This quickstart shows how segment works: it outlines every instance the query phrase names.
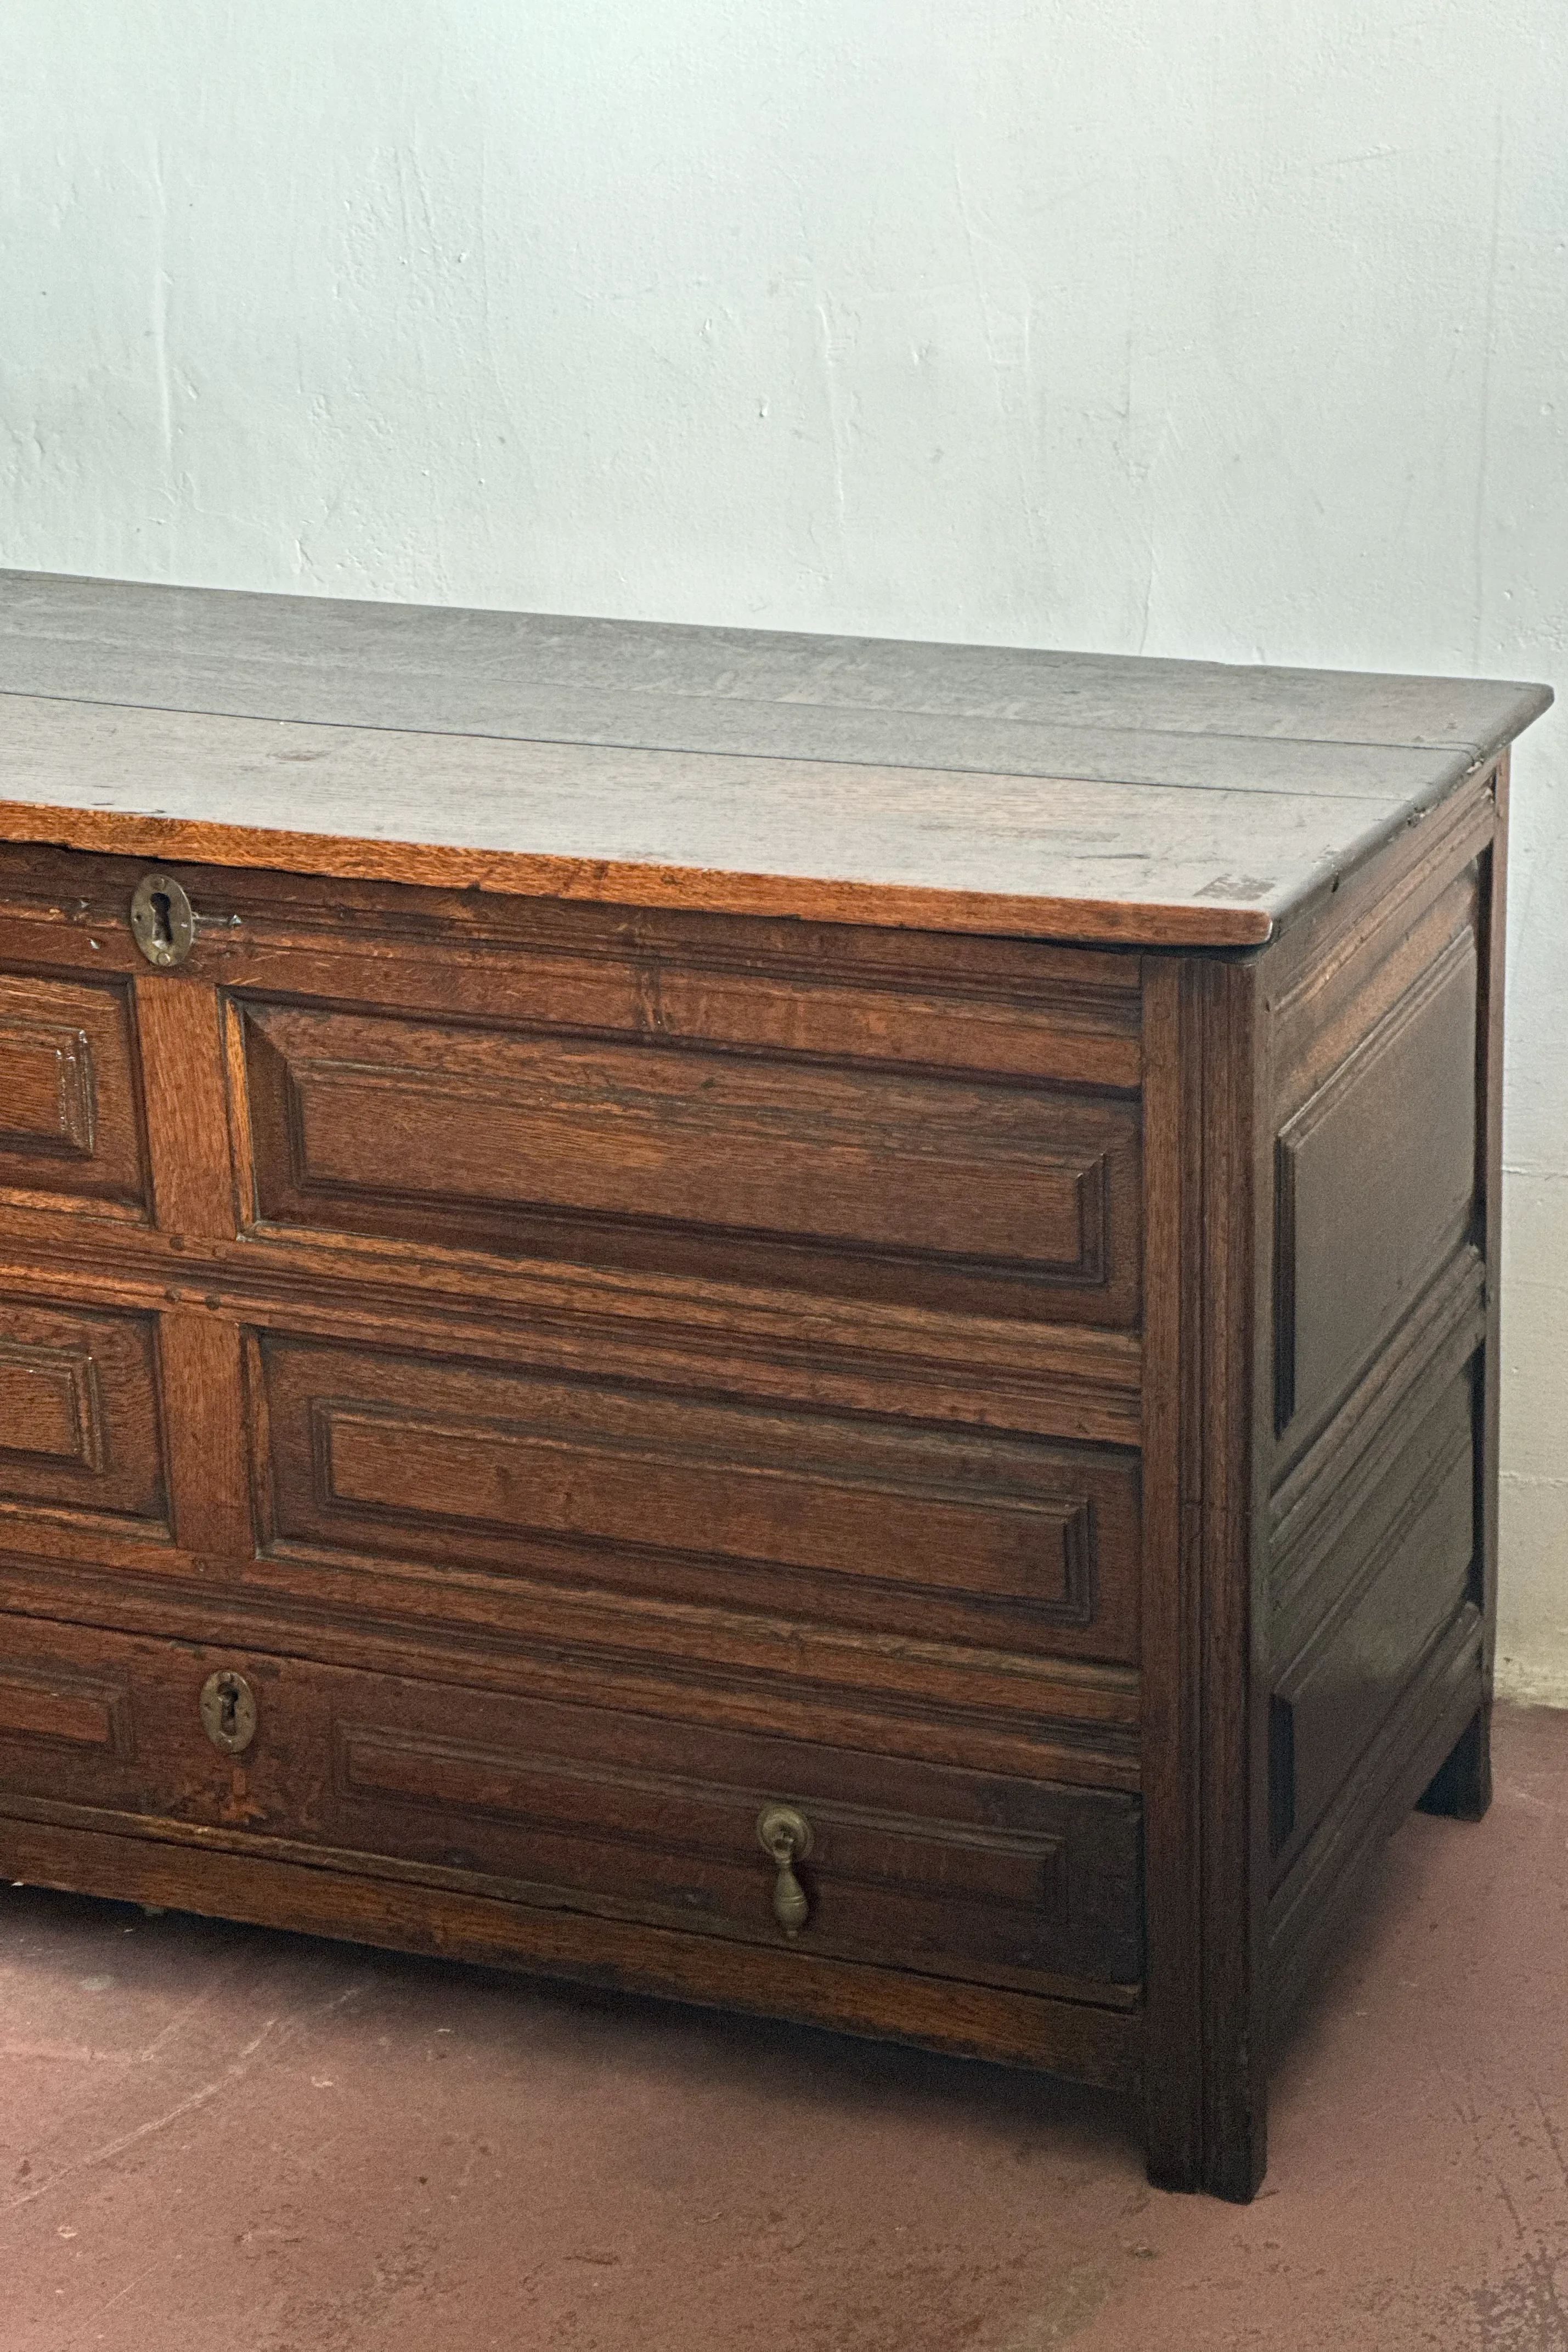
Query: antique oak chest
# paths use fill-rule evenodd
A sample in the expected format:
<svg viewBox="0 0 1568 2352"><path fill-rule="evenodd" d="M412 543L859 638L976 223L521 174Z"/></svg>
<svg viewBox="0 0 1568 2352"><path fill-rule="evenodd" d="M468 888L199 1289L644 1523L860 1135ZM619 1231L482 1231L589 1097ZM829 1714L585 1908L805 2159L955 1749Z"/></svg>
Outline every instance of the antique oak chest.
<svg viewBox="0 0 1568 2352"><path fill-rule="evenodd" d="M1246 2199L1262 2178L1269 2045L1405 1811L1485 1809L1495 1539L1500 1055L1506 747L1550 698L1535 687L1202 666L257 597L9 574L0 581L0 1866L5 1877L584 1978L1052 2069L1141 2095L1154 2179Z"/></svg>

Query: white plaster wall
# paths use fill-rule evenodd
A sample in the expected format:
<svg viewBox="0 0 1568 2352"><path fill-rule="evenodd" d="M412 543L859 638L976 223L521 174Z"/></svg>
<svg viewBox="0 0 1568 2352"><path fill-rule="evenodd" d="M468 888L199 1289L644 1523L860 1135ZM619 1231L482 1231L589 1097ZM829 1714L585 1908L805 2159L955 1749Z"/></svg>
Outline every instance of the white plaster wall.
<svg viewBox="0 0 1568 2352"><path fill-rule="evenodd" d="M1568 17L1561 0L8 0L0 14L0 562L217 584L1249 658L1563 678L1568 669ZM1518 762L1510 1063L1502 1674L1513 1689L1568 1698L1568 725L1555 715L1530 736Z"/></svg>

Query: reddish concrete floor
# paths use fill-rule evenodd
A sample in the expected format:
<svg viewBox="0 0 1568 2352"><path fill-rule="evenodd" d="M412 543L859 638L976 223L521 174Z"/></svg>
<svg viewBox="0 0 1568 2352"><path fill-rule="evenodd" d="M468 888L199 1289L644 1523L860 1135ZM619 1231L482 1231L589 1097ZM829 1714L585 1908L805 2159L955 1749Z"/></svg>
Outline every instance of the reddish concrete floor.
<svg viewBox="0 0 1568 2352"><path fill-rule="evenodd" d="M0 2344L6 2352L173 2352L213 2345L271 2352L1229 2352L1357 2347L1537 2352L1568 2342L1568 1717L1534 1710L1500 1720L1498 1803L1480 1828L1415 1817L1392 1843L1380 1892L1276 2075L1272 2167L1263 2196L1246 2210L1148 2190L1130 2116L1110 2101L990 2069L648 2003L611 2001L356 1949L27 1891L0 1895Z"/></svg>

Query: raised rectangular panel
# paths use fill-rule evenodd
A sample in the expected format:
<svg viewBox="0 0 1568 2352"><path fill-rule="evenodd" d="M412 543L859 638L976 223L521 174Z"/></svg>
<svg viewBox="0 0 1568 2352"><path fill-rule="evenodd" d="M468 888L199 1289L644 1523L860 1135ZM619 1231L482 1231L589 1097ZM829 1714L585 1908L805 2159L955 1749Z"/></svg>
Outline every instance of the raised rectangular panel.
<svg viewBox="0 0 1568 2352"><path fill-rule="evenodd" d="M267 1225L367 1233L523 1255L556 1257L1019 1314L1127 1325L1137 1318L1139 1295L1138 1106L1046 1087L880 1067L868 1021L865 1063L709 1050L684 1041L595 1039L247 1002L242 1013L258 1220Z"/></svg>
<svg viewBox="0 0 1568 2352"><path fill-rule="evenodd" d="M0 1742L61 1744L128 1759L134 1750L129 1685L122 1679L107 1679L41 1662L24 1664L0 1664Z"/></svg>
<svg viewBox="0 0 1568 2352"><path fill-rule="evenodd" d="M1485 1703L1484 1622L1479 1609L1467 1602L1428 1646L1414 1673L1342 1783L1310 1838L1298 1842L1268 1899L1266 1927L1271 2023L1277 2032L1314 1979L1353 1905L1376 1879L1385 1839L1398 1827Z"/></svg>
<svg viewBox="0 0 1568 2352"><path fill-rule="evenodd" d="M872 1760L726 1734L706 1741L699 1765L685 1729L553 1706L518 1708L512 1738L489 1746L465 1736L450 1701L445 1710L456 1736L386 1727L351 1701L334 1724L335 1779L348 1821L372 1822L381 1849L523 1880L553 1902L584 1902L771 1942L780 1936L772 1910L773 1871L758 1845L756 1821L763 1801L784 1797L808 1816L813 1852L798 1871L812 1907L801 1948L869 1958L898 1951L904 1963L944 1973L1018 1976L1047 1970L1133 1982L1141 1971L1137 1805L1126 1798L995 1782L963 1771L910 1770L889 1806ZM434 1717L441 1702L432 1693L418 1712Z"/></svg>
<svg viewBox="0 0 1568 2352"><path fill-rule="evenodd" d="M335 1772L345 1798L432 1808L447 1818L446 1839L473 1837L450 1816L507 1823L542 1839L585 1839L598 1845L682 1851L696 1863L721 1855L754 1880L754 1816L766 1782L736 1787L604 1759L587 1744L554 1755L524 1755L454 1739L397 1734L363 1722L338 1722ZM1048 1830L996 1830L971 1822L942 1822L819 1801L811 1823L819 1836L832 1822L844 1872L871 1884L940 1885L945 1898L974 1898L1035 1914L1035 1927L1062 1937L1068 1924L1065 1839ZM631 1885L635 1861L613 1872ZM669 1731L672 1758L680 1734Z"/></svg>
<svg viewBox="0 0 1568 2352"><path fill-rule="evenodd" d="M96 1096L90 1044L84 1031L11 1019L0 1021L0 1150L53 1159L77 1160L91 1158Z"/></svg>
<svg viewBox="0 0 1568 2352"><path fill-rule="evenodd" d="M460 1566L801 1615L811 1620L1134 1663L1137 1656L1139 1511L1136 1457L1106 1449L926 1428L861 1414L832 1414L723 1396L416 1357L265 1332L258 1349L269 1439L270 1549L318 1546L373 1559L425 1560L433 1577Z"/></svg>
<svg viewBox="0 0 1568 2352"><path fill-rule="evenodd" d="M1331 1423L1302 1460L1300 1487L1273 1549L1269 1572L1269 1651L1276 1668L1289 1667L1311 1633L1364 1576L1367 1563L1426 1498L1454 1460L1476 1446L1477 1337L1468 1321L1458 1321L1428 1353L1386 1396L1363 1400L1364 1419L1360 1423Z"/></svg>
<svg viewBox="0 0 1568 2352"><path fill-rule="evenodd" d="M1310 1607L1297 1604L1297 1622L1310 1628L1295 1657L1280 1662L1275 1695L1276 1717L1283 1711L1288 1731L1277 1732L1273 1780L1277 1843L1288 1861L1317 1823L1439 1632L1452 1622L1470 1593L1477 1540L1472 1391L1466 1371L1422 1422L1362 1512L1325 1554L1313 1574ZM1281 1784L1288 1748L1288 1789Z"/></svg>
<svg viewBox="0 0 1568 2352"><path fill-rule="evenodd" d="M1420 1293L1464 1239L1472 1223L1476 1181L1477 961L1474 935L1468 930L1450 945L1279 1133L1276 1153L1276 1424L1289 1446L1306 1438L1359 1377Z"/></svg>
<svg viewBox="0 0 1568 2352"><path fill-rule="evenodd" d="M102 1466L104 1446L100 1392L91 1357L69 1349L33 1347L0 1339L0 1451L58 1459L97 1469Z"/></svg>
<svg viewBox="0 0 1568 2352"><path fill-rule="evenodd" d="M349 1798L431 1807L451 1822L454 1815L505 1822L551 1839L586 1838L599 1843L680 1847L697 1862L727 1847L754 1880L751 1834L759 1789L721 1786L649 1769L609 1766L587 1754L526 1756L455 1739L393 1733L369 1724L338 1723L336 1767L339 1790ZM941 1883L945 1896L973 1898L1037 1914L1038 1927L1060 1936L1067 1928L1068 1892L1064 1839L1043 1830L1024 1832L869 1812L829 1801L816 1806L813 1830L833 1822L845 1871L877 1885Z"/></svg>
<svg viewBox="0 0 1568 2352"><path fill-rule="evenodd" d="M166 1526L168 1509L153 1316L92 1311L62 1303L0 1297L0 1506L67 1508Z"/></svg>
<svg viewBox="0 0 1568 2352"><path fill-rule="evenodd" d="M47 1200L50 1196L128 1209L145 1209L147 1190L128 990L123 981L88 982L0 972L0 1199L7 1192Z"/></svg>

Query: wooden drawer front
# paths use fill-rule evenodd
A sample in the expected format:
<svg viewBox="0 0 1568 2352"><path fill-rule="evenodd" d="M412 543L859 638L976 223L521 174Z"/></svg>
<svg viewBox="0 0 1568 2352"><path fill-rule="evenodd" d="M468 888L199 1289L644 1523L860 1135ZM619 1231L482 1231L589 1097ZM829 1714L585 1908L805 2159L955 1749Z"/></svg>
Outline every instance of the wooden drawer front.
<svg viewBox="0 0 1568 2352"><path fill-rule="evenodd" d="M361 1557L431 1562L433 1573L465 1566L889 1632L1135 1663L1138 1652L1139 1503L1137 1457L1106 1449L928 1429L894 1422L399 1354L265 1332L255 1342L269 1454L268 1548L313 1546Z"/></svg>
<svg viewBox="0 0 1568 2352"><path fill-rule="evenodd" d="M1047 1087L646 1041L610 1041L246 1001L239 1017L248 1097L256 1217L264 1223L360 1233L488 1250L1016 1314L1129 1325L1139 1306L1139 1118L1136 1105Z"/></svg>
<svg viewBox="0 0 1568 2352"><path fill-rule="evenodd" d="M0 1192L59 1205L59 1196L88 1205L146 1213L147 1195L128 984L122 981L95 982L0 973Z"/></svg>
<svg viewBox="0 0 1568 2352"><path fill-rule="evenodd" d="M757 1843L759 1809L776 1800L805 1811L815 1838L799 1874L812 1906L797 1948L1005 1983L1059 1975L1131 1984L1142 1975L1141 1825L1137 1800L664 1721L217 1650L6 1620L0 1690L0 1788L14 1801L110 1808L394 1862L437 1878L456 1873L501 1883L521 1898L779 1947L786 1942L773 1913L774 1869ZM256 1694L259 1727L242 1756L220 1756L200 1727L198 1694L214 1671L239 1671Z"/></svg>
<svg viewBox="0 0 1568 2352"><path fill-rule="evenodd" d="M157 1387L154 1318L141 1315L89 1312L62 1305L0 1298L0 1504L68 1508L166 1524L168 1510Z"/></svg>

